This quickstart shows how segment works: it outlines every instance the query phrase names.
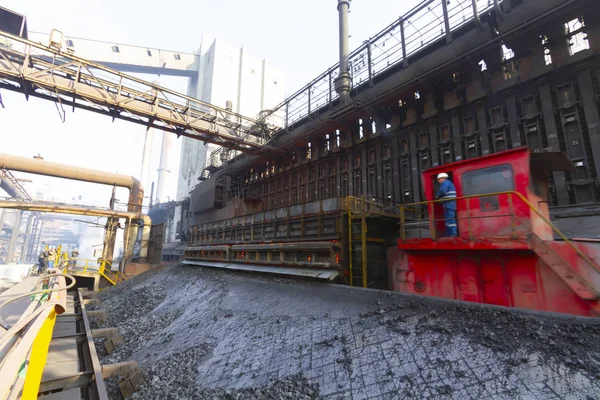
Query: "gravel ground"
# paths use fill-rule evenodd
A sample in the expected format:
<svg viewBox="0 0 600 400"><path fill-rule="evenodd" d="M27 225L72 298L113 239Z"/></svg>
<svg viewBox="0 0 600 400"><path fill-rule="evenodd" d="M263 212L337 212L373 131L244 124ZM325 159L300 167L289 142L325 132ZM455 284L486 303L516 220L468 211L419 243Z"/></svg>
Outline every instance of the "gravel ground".
<svg viewBox="0 0 600 400"><path fill-rule="evenodd" d="M253 387L235 390L225 389L207 389L196 385L195 378L197 367L201 359L208 354L210 345L206 344L192 348L180 354L175 354L147 368L145 372L147 379L139 390L130 398L143 400L182 399L211 399L216 400L221 399L228 400L289 399L318 399L318 388L310 384L306 378L301 376L292 376L285 379L276 381L265 387Z"/></svg>
<svg viewBox="0 0 600 400"><path fill-rule="evenodd" d="M109 314L108 326L117 326L126 340L107 356L100 341L96 341L101 362L110 363L133 359L139 361L146 381L132 399L366 399L426 398L435 399L600 399L600 320L486 306L270 277L258 276L195 267L173 266L146 273L101 293L102 306ZM107 385L111 399L121 399L113 379Z"/></svg>
<svg viewBox="0 0 600 400"><path fill-rule="evenodd" d="M546 362L559 362L589 374L600 379L600 320L547 313L521 312L504 308L467 303L455 303L430 299L425 302L419 298L409 297L399 304L390 296L382 295L378 305L378 309L361 315L369 323L377 322L393 331L406 334L411 327L416 333L435 332L443 334L442 340L449 340L456 334L464 335L473 345L480 345L509 356L514 356L514 363L528 363L528 357L520 357L523 352L539 354Z"/></svg>

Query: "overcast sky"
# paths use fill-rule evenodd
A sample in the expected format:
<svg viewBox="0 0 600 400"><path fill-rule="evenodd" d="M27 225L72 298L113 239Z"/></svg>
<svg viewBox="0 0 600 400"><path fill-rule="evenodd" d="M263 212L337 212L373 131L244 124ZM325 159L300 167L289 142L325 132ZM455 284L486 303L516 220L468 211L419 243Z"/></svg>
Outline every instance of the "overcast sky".
<svg viewBox="0 0 600 400"><path fill-rule="evenodd" d="M105 0L101 2L76 2L64 0L3 0L0 5L27 16L29 31L42 32L58 29L68 36L188 52L198 49L202 33L222 39L236 46L243 46L249 54L265 60L285 74L287 95L292 93L334 64L338 58L337 0L218 0L197 0L186 2L169 2L154 0ZM145 127L121 121L111 122L110 118L79 110L66 109L66 122L62 123L54 103L37 99L26 101L23 95L1 91L5 108L0 110L0 152L30 157L39 153L48 160L131 175L139 177ZM354 49L420 2L416 0L354 0L351 7L350 22L350 48ZM97 185L33 176L34 183L25 184L33 194L41 186L58 201L70 202L82 195L81 203L107 207L111 189ZM186 93L187 79L159 77L163 86ZM171 164L174 169L178 168L180 142L176 141ZM177 174L174 170L167 191L171 198L175 195ZM160 153L158 145L153 156L154 181ZM126 190L118 193L122 202L127 200ZM152 76L147 76L148 80L157 80ZM160 135L155 135L159 145Z"/></svg>

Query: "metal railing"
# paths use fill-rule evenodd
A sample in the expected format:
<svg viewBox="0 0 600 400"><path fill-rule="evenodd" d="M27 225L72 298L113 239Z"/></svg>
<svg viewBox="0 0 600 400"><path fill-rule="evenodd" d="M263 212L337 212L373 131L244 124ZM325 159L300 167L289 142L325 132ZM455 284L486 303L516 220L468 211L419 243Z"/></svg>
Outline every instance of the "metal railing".
<svg viewBox="0 0 600 400"><path fill-rule="evenodd" d="M374 78L401 63L407 66L409 57L413 56L429 45L445 38L449 42L452 37L452 32L473 21L479 23L481 15L495 8L500 13L500 0L456 0L449 3L445 0L426 0L398 19L350 54L349 61L353 89L366 84L372 84ZM334 88L334 82L339 73L339 63L333 66L270 111L264 120L271 126L278 126L286 128L336 100L338 96Z"/></svg>
<svg viewBox="0 0 600 400"><path fill-rule="evenodd" d="M456 221L467 220L467 235L469 239L473 238L472 224L474 220L497 218L510 218L511 231L509 236L516 239L521 231L518 227L523 227L523 232L537 236L532 227L527 224L521 211L523 209L531 212L541 220L545 226L549 228L590 267L600 274L600 267L584 253L563 233L537 208L521 193L514 191L506 191L467 196L462 196L455 199L458 205L460 201L465 201L467 215L463 217L455 216ZM402 241L406 240L407 221L416 222L419 227L426 221L431 228L431 239L436 241L437 237L435 226L436 222L443 222L445 218L436 218L434 204L442 205L448 199L440 199L402 205L398 206ZM488 215L472 215L472 211L468 200L498 197L500 202L500 196L505 196L508 206L508 213ZM407 218L407 213L411 213L417 218ZM483 237L492 237L495 235L488 235L484 233ZM497 237L507 237L501 234ZM516 199L518 203L514 204Z"/></svg>
<svg viewBox="0 0 600 400"><path fill-rule="evenodd" d="M72 276L60 273L59 269L54 269L51 274L39 278L33 291L10 299L1 304L0 308L16 300L26 297L31 297L31 302L18 321L12 326L4 326L0 328L0 382L0 398L7 398L36 399L40 385L48 351L57 314L65 313L66 303L66 291L75 285L75 280ZM67 286L65 277L71 278L71 282Z"/></svg>
<svg viewBox="0 0 600 400"><path fill-rule="evenodd" d="M502 14L501 7L502 0L457 0L450 2L446 0L425 0L377 34L366 41L349 55L349 72L352 79L352 90L356 90L363 86L368 87L373 85L375 78L402 63L404 67L408 66L409 60L434 42L445 40L448 44L452 39L452 32L472 22L479 24L481 15L495 9L497 14ZM320 110L328 109L332 103L339 98L334 83L339 74L339 63L336 63L309 83L270 110L263 111L258 119L267 126L287 129ZM208 160L209 165L217 167L223 164L220 157L221 148L214 151L216 157ZM238 154L230 153L227 159L231 159Z"/></svg>
<svg viewBox="0 0 600 400"><path fill-rule="evenodd" d="M78 258L69 258L67 264L63 269L63 272L71 271L75 273L98 273L113 285L115 285L127 279L120 271L113 271L112 265L108 260L98 259L98 260Z"/></svg>

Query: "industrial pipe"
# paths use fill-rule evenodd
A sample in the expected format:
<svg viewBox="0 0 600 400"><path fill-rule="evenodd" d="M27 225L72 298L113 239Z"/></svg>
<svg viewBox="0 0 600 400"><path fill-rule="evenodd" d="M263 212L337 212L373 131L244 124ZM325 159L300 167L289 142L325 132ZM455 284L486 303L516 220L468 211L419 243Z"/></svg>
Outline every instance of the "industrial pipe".
<svg viewBox="0 0 600 400"><path fill-rule="evenodd" d="M42 175L108 185L129 188L128 211L138 215L132 219L141 219L144 190L140 181L132 176L118 174L83 168L36 159L21 157L5 154L0 154L0 167L17 171ZM131 245L124 250L124 259L131 259L133 254L133 245L137 239L139 228L133 223L130 229L126 229L129 236L128 241ZM132 221L131 217L128 221Z"/></svg>
<svg viewBox="0 0 600 400"><path fill-rule="evenodd" d="M33 211L78 215L105 217L127 218L138 219L144 219L149 217L143 215L141 216L136 213L103 209L99 209L75 205L51 203L37 202L21 202L0 200L0 208Z"/></svg>
<svg viewBox="0 0 600 400"><path fill-rule="evenodd" d="M21 157L5 154L0 154L0 167L16 171L68 179L128 188L130 192L128 204L128 211L141 214L144 190L140 181L132 176L130 176L83 168L36 159Z"/></svg>
<svg viewBox="0 0 600 400"><path fill-rule="evenodd" d="M350 4L350 0L338 0L339 26L339 62L340 66L339 75L335 80L335 89L340 97L341 105L345 105L351 103L350 93L352 86L352 80L349 71L349 63L348 22L348 16Z"/></svg>
<svg viewBox="0 0 600 400"><path fill-rule="evenodd" d="M99 209L82 206L63 204L36 202L26 202L0 201L0 208L5 209L13 209L33 211L57 213L76 215L94 216L112 218L124 218L128 220L142 220L144 225L142 229L142 236L140 246L140 258L145 258L147 257L151 226L151 220L149 216L142 214L103 209ZM125 254L132 254L133 250L133 245L131 239L133 235L130 232L129 239L125 238L126 242L130 244L125 250ZM136 230L135 239L137 239L137 228Z"/></svg>

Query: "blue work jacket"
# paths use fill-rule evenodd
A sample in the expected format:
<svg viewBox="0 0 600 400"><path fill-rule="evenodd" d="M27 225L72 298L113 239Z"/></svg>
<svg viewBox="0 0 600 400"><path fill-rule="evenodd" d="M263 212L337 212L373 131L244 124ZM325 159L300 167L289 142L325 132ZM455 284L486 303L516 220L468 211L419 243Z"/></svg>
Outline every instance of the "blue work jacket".
<svg viewBox="0 0 600 400"><path fill-rule="evenodd" d="M439 199L455 199L457 196L456 190L454 184L448 179L441 183L439 190L435 196ZM442 203L445 208L456 210L456 200L449 200Z"/></svg>

